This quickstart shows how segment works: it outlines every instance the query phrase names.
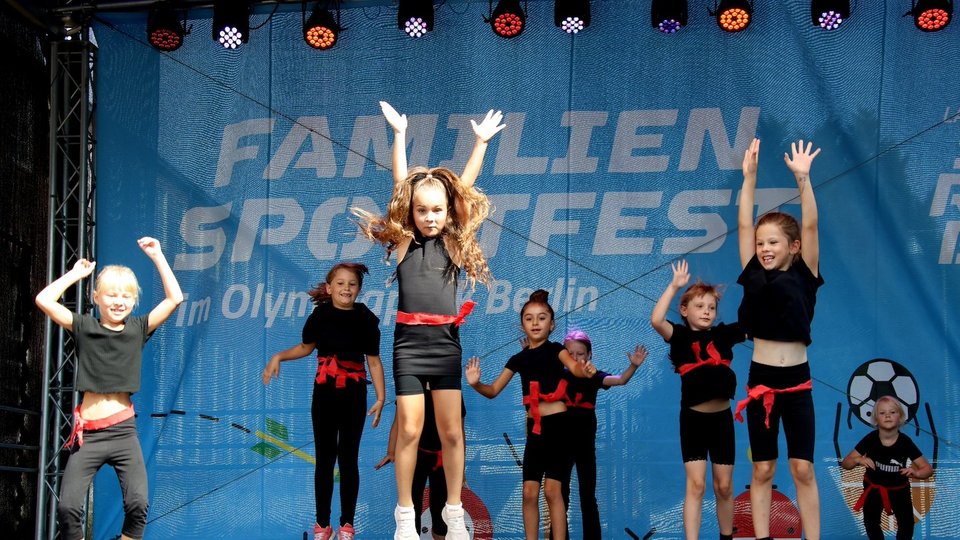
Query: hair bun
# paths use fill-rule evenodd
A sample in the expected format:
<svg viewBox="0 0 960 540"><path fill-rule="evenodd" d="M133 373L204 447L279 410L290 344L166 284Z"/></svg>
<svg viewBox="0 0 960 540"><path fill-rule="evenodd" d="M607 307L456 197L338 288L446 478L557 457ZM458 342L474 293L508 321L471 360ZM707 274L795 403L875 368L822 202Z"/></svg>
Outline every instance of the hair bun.
<svg viewBox="0 0 960 540"><path fill-rule="evenodd" d="M543 289L539 289L530 294L529 301L534 302L548 304L548 300L549 292Z"/></svg>

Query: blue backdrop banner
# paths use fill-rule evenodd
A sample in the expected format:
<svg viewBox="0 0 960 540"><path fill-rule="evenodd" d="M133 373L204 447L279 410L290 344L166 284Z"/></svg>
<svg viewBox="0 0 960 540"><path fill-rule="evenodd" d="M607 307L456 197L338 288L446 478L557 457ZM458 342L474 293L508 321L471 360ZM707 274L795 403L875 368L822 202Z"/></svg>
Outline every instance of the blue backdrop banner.
<svg viewBox="0 0 960 540"><path fill-rule="evenodd" d="M554 341L572 327L589 332L599 368L619 373L636 343L652 352L629 385L602 393L598 405L598 496L606 537L681 538L685 479L678 441L679 381L667 358L668 348L648 324L652 307L671 277L670 262L688 259L693 277L726 285L718 319L733 322L741 296L735 228L743 152L755 134L762 142L757 199L760 212L777 207L799 216L796 183L781 158L792 140L811 140L823 150L811 170L820 214L822 276L810 351L817 430L815 465L825 539L862 536L861 514L852 512L862 471L841 471L837 462L871 429L866 414L878 392L895 393L910 407L906 431L936 468L931 480L913 483L918 538L956 538L959 499L960 339L953 326L960 286L960 28L956 23L937 33L920 33L903 14L909 2L861 2L840 29L829 33L811 25L809 2L756 2L753 24L741 34L723 33L707 12L708 1L690 2L690 25L669 36L649 26L649 1L593 1L591 26L571 36L553 26L553 2L529 1L526 32L511 41L496 37L484 21L488 2L449 2L437 7L434 32L411 40L397 29L395 4L343 8L341 41L330 51L315 51L303 43L300 11L292 6L254 11L249 43L226 51L210 40L210 10L189 11L190 33L181 49L163 54L147 45L143 15L112 15L97 24L97 259L134 267L144 288L140 309L148 309L164 294L156 272L134 243L141 235L158 237L187 298L146 347L142 389L134 397L151 487L148 539L300 538L315 522L310 404L315 360L284 363L280 379L264 387L260 376L270 354L295 345L312 306L306 293L337 260L359 260L372 268L360 298L381 319L388 398L393 399L391 344L398 294L382 250L359 235L349 208L383 209L391 193L390 130L377 104L384 99L409 116L409 163L462 169L475 138L469 123L492 108L504 110L506 129L493 139L478 183L496 207L479 232L495 281L462 294L479 304L461 332L465 356L479 356L486 381L519 349L519 308L534 288L547 288L558 318ZM522 538L520 467L526 431L518 381L492 402L466 387L466 505L476 538ZM395 500L393 468L373 469L384 455L394 407L387 406L380 427L366 426L360 448L361 486L356 525L359 538L391 538ZM94 531L97 539L119 535L123 517L116 478L111 471L97 475ZM796 491L784 459L777 468L773 535L799 538ZM737 424L736 484L738 537L749 523L750 448L745 425ZM743 398L752 342L734 348L739 400ZM718 536L709 488L703 515L703 537ZM570 517L573 537L581 536L576 488Z"/></svg>

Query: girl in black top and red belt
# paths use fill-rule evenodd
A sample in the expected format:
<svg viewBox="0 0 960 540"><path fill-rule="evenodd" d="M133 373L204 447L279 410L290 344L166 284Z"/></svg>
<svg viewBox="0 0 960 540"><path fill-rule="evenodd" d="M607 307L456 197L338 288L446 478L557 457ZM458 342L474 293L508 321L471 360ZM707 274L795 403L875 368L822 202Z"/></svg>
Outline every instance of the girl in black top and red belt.
<svg viewBox="0 0 960 540"><path fill-rule="evenodd" d="M368 273L367 266L357 263L337 263L327 274L326 281L310 292L316 307L304 325L302 333L302 343L272 356L261 375L264 384L279 376L280 362L302 358L316 351L318 367L313 390L311 413L316 451L315 486L316 518L313 540L329 540L333 534L330 518L335 466L339 461L341 513L337 535L338 540L354 540L355 513L359 487L358 454L366 416L373 416L372 427L377 427L385 398L384 375L379 355L380 337L379 320L364 304L355 302L362 288L363 275ZM367 410L365 358L377 397L375 403Z"/></svg>
<svg viewBox="0 0 960 540"><path fill-rule="evenodd" d="M95 474L104 464L110 463L116 471L123 493L124 520L121 539L128 540L142 539L147 519L149 493L144 459L137 435L135 415L131 397L140 387L142 350L156 329L167 320L183 299L181 289L155 238L144 237L138 240L139 247L155 263L166 295L146 316L130 317L139 299L140 290L136 277L129 267L113 265L103 268L96 280L92 299L99 309L99 317L72 312L58 301L67 289L93 273L96 263L85 259L78 260L71 270L44 288L36 297L36 305L54 322L72 335L77 351L77 390L83 393L82 403L74 411L74 430L67 444L72 450L62 479L58 510L62 539L75 540L84 538L83 516L88 489Z"/></svg>
<svg viewBox="0 0 960 540"><path fill-rule="evenodd" d="M584 540L599 540L602 536L599 508L596 497L597 470L596 453L597 418L595 410L599 390L627 384L648 355L646 349L638 344L632 353L628 353L629 364L619 376L599 371L589 378L567 377L566 401L570 436L568 437L577 474ZM581 364L592 363L592 343L588 335L580 330L572 330L564 337L564 346L573 359ZM569 506L570 481L562 486L565 503Z"/></svg>
<svg viewBox="0 0 960 540"><path fill-rule="evenodd" d="M861 466L865 467L863 481L864 491L854 507L854 511L863 510L863 522L867 537L871 540L883 540L884 534L881 525L881 512L895 515L897 524L896 540L908 540L913 538L914 526L914 508L912 499L910 477L924 480L932 477L933 469L911 438L899 430L908 419L905 406L894 396L881 396L875 403L872 419L878 428L866 435L842 461L841 466L848 470Z"/></svg>
<svg viewBox="0 0 960 540"><path fill-rule="evenodd" d="M687 288L680 298L680 313L684 324L677 324L667 320L666 315L673 298L691 280L686 260L672 265L673 277L655 306L651 316L651 325L670 345L670 358L675 370L681 377L680 444L687 479L683 511L684 532L687 540L696 540L699 536L708 458L712 463L713 488L716 498L717 518L721 540L732 540L734 509L732 477L735 454L734 424L730 404L735 392L736 376L730 367L733 346L746 340L744 333L737 323L715 325L720 294L716 286L698 282Z"/></svg>
<svg viewBox="0 0 960 540"><path fill-rule="evenodd" d="M778 454L777 441L781 418L786 438L790 470L796 485L797 498L804 536L810 540L820 540L820 503L814 468L815 423L811 377L807 354L817 290L825 282L819 272L819 246L818 213L810 175L811 164L820 151L802 140L791 144L791 154L784 154L784 160L796 179L802 215L801 222L786 213L770 212L760 217L754 227L754 201L760 140L754 139L743 158L743 182L738 209L738 235L740 258L743 271L737 281L745 290L738 314L740 323L755 346L748 381L748 397L737 405L736 419L741 420L741 411L746 408L753 464L750 493L754 533L758 540L769 537L772 488Z"/></svg>
<svg viewBox="0 0 960 540"><path fill-rule="evenodd" d="M527 437L523 461L523 498L522 505L525 536L527 540L536 540L539 528L539 497L541 480L550 515L551 527L555 540L565 540L567 531L566 510L561 486L569 480L573 457L566 439L565 368L576 377L592 377L597 371L591 362L577 363L562 345L547 340L555 325L553 308L549 305L547 290L533 292L521 311L521 322L528 346L509 360L499 376L490 385L480 382L481 371L478 357L473 357L468 361L466 374L468 383L483 396L492 399L504 389L515 373L520 373L523 393L523 403L527 410Z"/></svg>
<svg viewBox="0 0 960 540"><path fill-rule="evenodd" d="M489 200L473 186L480 172L488 141L502 129L502 113L491 110L480 124L471 121L477 140L461 176L445 168L407 170L405 134L407 119L383 101L381 107L395 134L392 157L394 186L385 216L375 215L361 209L353 208L361 230L367 237L385 246L389 255L396 251L398 263L396 277L399 288L399 303L394 338L393 369L397 400L397 436L395 467L398 501L394 514L396 522L394 540L414 540L418 538L411 490L416 463L418 442L424 422L424 389L429 383L442 447L442 458L448 494L442 516L448 527L448 540L468 540L460 494L463 482L464 454L463 420L460 414L462 367L459 327L474 305L471 301L456 309L457 278L462 267L472 287L478 281L489 283L490 273L476 237L477 231L489 212Z"/></svg>

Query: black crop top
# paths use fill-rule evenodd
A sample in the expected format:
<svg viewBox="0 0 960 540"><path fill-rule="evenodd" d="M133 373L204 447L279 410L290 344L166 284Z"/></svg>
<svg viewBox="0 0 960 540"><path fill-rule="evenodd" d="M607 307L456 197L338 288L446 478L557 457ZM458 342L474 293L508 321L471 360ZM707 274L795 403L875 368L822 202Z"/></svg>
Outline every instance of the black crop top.
<svg viewBox="0 0 960 540"><path fill-rule="evenodd" d="M745 340L745 333L738 323L728 325L721 323L706 330L694 331L687 326L668 321L673 329L670 341L670 360L678 374L681 366L696 364L710 359L712 354L718 355L720 359L730 362L733 358L732 346ZM713 365L707 364L692 369L681 376L681 408L688 408L715 399L733 399L736 387L736 376L733 370L725 365ZM694 349L695 343L699 351L699 358Z"/></svg>
<svg viewBox="0 0 960 540"><path fill-rule="evenodd" d="M738 311L739 321L750 339L757 338L775 341L811 343L810 327L814 314L817 290L825 282L821 274L814 276L801 257L786 270L765 270L754 254L736 282L744 287L743 298Z"/></svg>
<svg viewBox="0 0 960 540"><path fill-rule="evenodd" d="M128 392L135 393L140 389L142 356L142 350L152 334L148 332L148 315L128 317L124 322L124 328L118 331L108 329L102 326L97 318L87 314L73 313L72 335L75 341L77 353L77 390L81 392L90 391L98 393Z"/></svg>
<svg viewBox="0 0 960 540"><path fill-rule="evenodd" d="M539 381L541 395L551 393L555 391L560 381L564 379L565 367L559 358L560 353L565 350L563 345L551 341L547 341L534 349L524 349L509 359L505 367L515 373L520 373L523 397L530 396L530 381Z"/></svg>

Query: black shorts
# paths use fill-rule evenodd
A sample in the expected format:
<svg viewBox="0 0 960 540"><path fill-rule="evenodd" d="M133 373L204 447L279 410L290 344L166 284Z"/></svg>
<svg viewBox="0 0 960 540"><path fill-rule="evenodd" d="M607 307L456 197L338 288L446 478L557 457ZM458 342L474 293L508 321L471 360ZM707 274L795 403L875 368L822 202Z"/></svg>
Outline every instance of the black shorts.
<svg viewBox="0 0 960 540"><path fill-rule="evenodd" d="M747 407L747 423L753 461L769 461L778 459L778 444L779 428L781 419L787 444L787 452L788 458L813 462L815 441L815 414L811 390L776 394L769 418L769 428L766 427L766 410L761 399L751 401ZM790 388L805 383L811 379L808 363L787 367L778 367L752 362L749 371L748 384L750 388L761 385L776 389Z"/></svg>
<svg viewBox="0 0 960 540"><path fill-rule="evenodd" d="M712 463L720 465L733 465L735 458L735 437L732 411L728 409L710 413L697 411L684 407L680 412L680 440L682 457L684 462L697 461L704 461L709 458Z"/></svg>
<svg viewBox="0 0 960 540"><path fill-rule="evenodd" d="M569 422L567 412L541 417L541 435L533 434L533 418L527 418L527 439L524 451L522 481L533 481L540 483L544 477L565 483L569 482L573 464L572 446L565 435L569 433Z"/></svg>
<svg viewBox="0 0 960 540"><path fill-rule="evenodd" d="M395 375L394 378L396 395L420 395L424 393L427 384L429 384L431 390L462 390L461 376L451 375Z"/></svg>

